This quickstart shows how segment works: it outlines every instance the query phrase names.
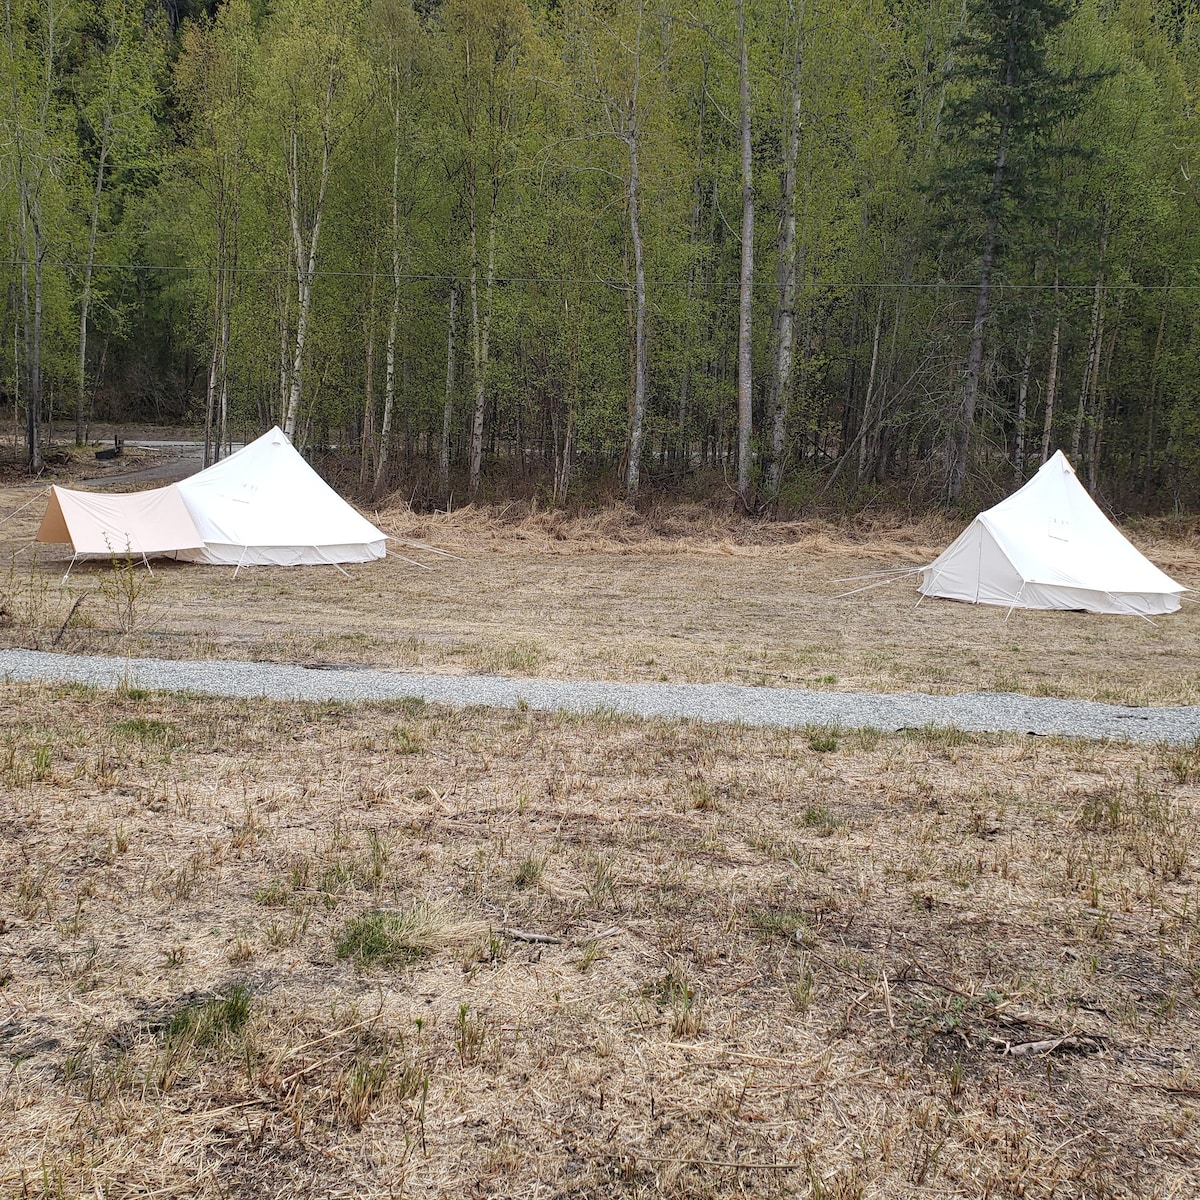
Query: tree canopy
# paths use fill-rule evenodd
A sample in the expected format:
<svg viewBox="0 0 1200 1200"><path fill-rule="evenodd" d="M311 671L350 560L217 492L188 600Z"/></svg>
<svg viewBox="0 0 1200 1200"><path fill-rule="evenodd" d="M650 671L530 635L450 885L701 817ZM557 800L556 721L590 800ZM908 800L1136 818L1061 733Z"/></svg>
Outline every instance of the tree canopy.
<svg viewBox="0 0 1200 1200"><path fill-rule="evenodd" d="M209 459L236 438L278 421L304 449L337 445L362 495L403 490L424 504L525 495L560 504L576 493L639 496L725 487L749 510L791 512L815 503L946 497L967 504L996 497L1062 447L1087 485L1113 506L1154 510L1200 502L1200 359L1196 216L1200 199L1200 22L1190 6L1155 0L697 0L245 0L147 5L135 0L6 0L0 24L0 217L5 233L0 382L32 471L51 432L83 438L94 421L168 421L203 425Z"/></svg>

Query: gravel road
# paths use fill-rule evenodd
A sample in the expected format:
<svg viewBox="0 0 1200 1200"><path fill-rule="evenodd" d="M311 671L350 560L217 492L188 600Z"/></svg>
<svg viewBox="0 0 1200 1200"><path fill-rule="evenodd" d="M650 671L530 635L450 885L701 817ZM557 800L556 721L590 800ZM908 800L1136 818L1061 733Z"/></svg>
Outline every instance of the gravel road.
<svg viewBox="0 0 1200 1200"><path fill-rule="evenodd" d="M416 697L451 706L515 707L522 701L532 709L584 713L603 710L625 714L785 727L832 726L893 730L931 725L983 732L993 731L1144 742L1182 743L1200 738L1200 707L1130 707L1006 694L972 693L945 696L827 692L714 684L644 684L473 676L423 675L348 666L308 667L273 663L110 658L9 650L0 652L0 674L7 682L36 680L71 681L102 687L130 686L228 696L313 700L369 701Z"/></svg>

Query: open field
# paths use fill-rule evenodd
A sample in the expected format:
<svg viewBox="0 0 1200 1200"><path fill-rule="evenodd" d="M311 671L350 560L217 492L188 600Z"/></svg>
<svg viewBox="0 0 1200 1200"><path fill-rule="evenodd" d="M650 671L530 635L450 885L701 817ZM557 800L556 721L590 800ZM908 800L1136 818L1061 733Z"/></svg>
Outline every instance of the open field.
<svg viewBox="0 0 1200 1200"><path fill-rule="evenodd" d="M156 565L154 578L102 564L77 564L66 586L59 584L70 556L66 547L41 547L10 557L31 541L44 506L37 488L0 489L0 514L29 506L0 525L0 604L9 616L0 633L6 645L171 657L231 657L314 663L367 663L415 670L653 681L718 681L846 690L951 692L978 689L1139 704L1200 702L1200 606L1186 601L1181 612L1158 620L1015 611L931 601L919 605L912 577L852 597L838 595L867 583L835 581L929 562L959 529L939 518L916 525L876 518L838 526L819 521L771 525L721 518L699 508L675 508L645 516L619 510L592 516L471 512L421 517L398 507L371 515L396 539L386 560L340 573L329 568L231 570L170 563ZM1195 529L1141 526L1134 539L1180 582L1200 585L1200 538ZM451 551L457 560L405 545L410 539Z"/></svg>
<svg viewBox="0 0 1200 1200"><path fill-rule="evenodd" d="M220 701L143 693L10 685L5 698L0 903L1 1194L25 1196L1016 1196L1191 1196L1200 1188L1198 1039L1197 752L926 731L886 736L432 709L417 702L359 708Z"/></svg>

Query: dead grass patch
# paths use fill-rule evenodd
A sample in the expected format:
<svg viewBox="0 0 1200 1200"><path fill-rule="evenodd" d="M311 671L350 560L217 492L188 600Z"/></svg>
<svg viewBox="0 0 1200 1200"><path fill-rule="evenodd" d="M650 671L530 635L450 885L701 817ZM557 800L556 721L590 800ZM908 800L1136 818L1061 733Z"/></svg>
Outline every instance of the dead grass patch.
<svg viewBox="0 0 1200 1200"><path fill-rule="evenodd" d="M940 601L919 604L911 577L849 597L840 594L876 581L875 572L910 569L931 560L958 530L940 517L913 524L882 515L842 522L742 522L695 505L642 513L620 508L584 516L512 508L423 516L396 507L374 515L395 540L387 560L350 569L350 580L330 568L257 568L241 572L162 561L152 579L96 564L79 564L63 587L64 553L49 547L11 559L33 536L41 510L36 502L0 529L0 644L95 653L288 661L313 667L375 665L418 671L674 682L716 682L838 690L951 692L1008 691L1138 705L1200 703L1200 604L1158 620L1004 610ZM1133 537L1185 583L1200 583L1198 539L1190 527L1142 522ZM29 488L0 490L0 510L11 512L32 496ZM457 560L406 547L411 539L445 548Z"/></svg>
<svg viewBox="0 0 1200 1200"><path fill-rule="evenodd" d="M275 704L10 684L3 691L4 776L0 799L0 1194L21 1196L550 1195L581 1197L1189 1196L1200 1188L1195 1032L1200 991L1196 773L1190 750L919 730L901 734L771 730L410 705ZM400 726L421 750L397 745Z"/></svg>

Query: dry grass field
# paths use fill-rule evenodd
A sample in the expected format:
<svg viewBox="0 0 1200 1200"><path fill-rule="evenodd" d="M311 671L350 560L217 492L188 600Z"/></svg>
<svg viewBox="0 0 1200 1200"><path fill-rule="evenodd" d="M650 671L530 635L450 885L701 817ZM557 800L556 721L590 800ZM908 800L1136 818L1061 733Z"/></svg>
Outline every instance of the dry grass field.
<svg viewBox="0 0 1200 1200"><path fill-rule="evenodd" d="M4 696L0 862L0 1193L7 1196L416 1197L1190 1197L1200 1193L1198 1034L1200 915L1196 907L1198 751L937 732L767 731L676 723L432 709L417 702L363 707L232 702L143 693L10 685Z"/></svg>
<svg viewBox="0 0 1200 1200"><path fill-rule="evenodd" d="M935 731L764 730L674 722L441 709L416 701L354 708L0 683L0 1197L475 1197L572 1198L1191 1197L1200 1194L1200 826L1200 750ZM35 488L6 488L0 504L0 641L80 652L232 657L570 677L733 681L841 689L1000 689L1141 703L1200 701L1196 605L1157 622L916 602L912 579L844 599L837 579L927 562L957 531L943 522L751 525L684 508L653 514L379 513L399 555L364 568L242 571L169 564L145 571L78 565L64 588L62 549L23 553L43 509ZM1136 540L1184 583L1200 583L1195 529L1140 526Z"/></svg>
<svg viewBox="0 0 1200 1200"><path fill-rule="evenodd" d="M719 681L846 690L951 692L976 689L1136 703L1200 703L1200 603L1153 623L1134 618L1005 610L918 599L913 576L848 597L841 594L873 583L872 573L909 570L931 560L959 530L939 518L914 525L877 518L836 525L822 521L782 524L741 522L698 508L673 508L645 516L621 510L577 518L558 513L476 512L421 517L398 507L371 514L394 539L387 560L338 572L329 568L214 568L168 562L155 565L153 576L100 563L78 564L62 587L70 549L30 545L44 506L40 488L0 488L0 604L9 618L0 628L0 643L85 652L244 658L312 663L366 663L412 670L650 681ZM1200 536L1194 523L1178 528L1143 526L1133 532L1140 545L1182 582L1200 587ZM411 540L450 552L454 558L408 545Z"/></svg>

